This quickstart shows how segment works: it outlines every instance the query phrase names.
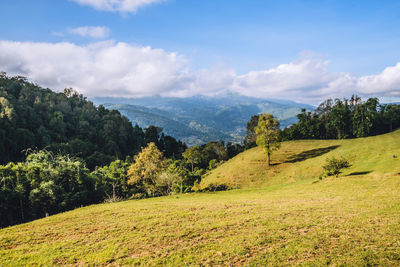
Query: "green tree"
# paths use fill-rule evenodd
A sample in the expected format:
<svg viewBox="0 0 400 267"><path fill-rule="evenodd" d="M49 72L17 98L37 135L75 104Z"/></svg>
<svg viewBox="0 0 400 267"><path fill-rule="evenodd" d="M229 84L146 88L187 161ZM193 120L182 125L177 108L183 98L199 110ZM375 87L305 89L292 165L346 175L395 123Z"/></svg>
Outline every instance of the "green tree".
<svg viewBox="0 0 400 267"><path fill-rule="evenodd" d="M105 166L98 169L96 173L100 175L103 180L103 182L106 187L111 189L111 197L112 201L114 201L121 197L125 197L128 190L127 185L127 174L128 164L121 160L116 160L111 162L109 166ZM119 190L122 194L116 194Z"/></svg>
<svg viewBox="0 0 400 267"><path fill-rule="evenodd" d="M183 193L183 191L188 189L189 188L193 185L194 181L192 178L192 175L186 167L184 160L173 160L175 161L170 161L170 162L166 170L166 172L174 174L176 174L178 179L176 181L178 182L177 185L179 193Z"/></svg>
<svg viewBox="0 0 400 267"><path fill-rule="evenodd" d="M134 185L141 189L149 195L154 196L157 190L156 187L156 183L158 176L162 173L166 166L166 161L162 153L152 141L147 147L143 148L139 154L135 156L135 162L129 167L127 175L129 184Z"/></svg>
<svg viewBox="0 0 400 267"><path fill-rule="evenodd" d="M259 115L253 115L250 120L251 121L247 122L246 129L246 135L244 139L244 145L248 148L255 146L257 137L255 129L257 125L258 125Z"/></svg>
<svg viewBox="0 0 400 267"><path fill-rule="evenodd" d="M194 169L194 165L196 164L199 164L201 162L202 158L201 148L199 146L195 146L185 150L182 155L184 159L186 159L189 164L191 164L191 170L193 173Z"/></svg>
<svg viewBox="0 0 400 267"><path fill-rule="evenodd" d="M183 177L182 177L177 173L173 173L166 171L164 172L163 172L157 177L156 182L156 187L158 191L161 195L169 195L174 192L178 192L182 193L183 185Z"/></svg>
<svg viewBox="0 0 400 267"><path fill-rule="evenodd" d="M327 172L325 173L329 176L335 175L336 177L341 173L342 169L347 168L351 166L348 160L347 160L343 158L339 158L331 157L333 158L328 158L326 159L326 163L323 167L323 169Z"/></svg>
<svg viewBox="0 0 400 267"><path fill-rule="evenodd" d="M272 114L264 114L260 115L258 124L256 128L257 140L257 145L263 148L267 156L267 165L270 166L270 161L271 153L276 150L280 149L280 132L279 123L278 119L274 118Z"/></svg>

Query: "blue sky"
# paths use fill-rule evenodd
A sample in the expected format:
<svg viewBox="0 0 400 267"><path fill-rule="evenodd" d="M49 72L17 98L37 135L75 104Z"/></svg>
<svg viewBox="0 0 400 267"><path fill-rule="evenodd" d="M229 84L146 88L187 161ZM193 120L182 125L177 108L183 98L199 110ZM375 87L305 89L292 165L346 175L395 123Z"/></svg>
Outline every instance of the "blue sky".
<svg viewBox="0 0 400 267"><path fill-rule="evenodd" d="M137 96L157 94L183 96L200 93L211 94L228 90L259 97L278 97L309 102L318 101L327 97L343 97L353 93L369 96L398 97L400 84L396 65L400 60L400 1L346 1L304 0L300 1L234 0L117 0L122 6L110 6L107 0L1 0L0 5L2 12L0 38L5 44L0 49L0 69L12 74L23 74L39 83L59 89L66 86L71 86L90 95ZM48 77L59 73L37 74L42 66L32 63L29 55L40 49L63 53L64 47L44 48L38 44L52 45L67 43L75 46L64 58L70 58L73 53L84 48L88 56L82 65L92 64L105 50L122 51L114 48L122 43L135 49L123 52L116 52L121 59L134 58L132 64L136 66L136 71L129 71L119 67L97 74L91 71L84 74L94 80L100 75L121 73L119 79L130 81L113 87L112 81L104 88L95 83L72 81L84 78L74 75L50 81ZM154 62L150 70L158 67L169 68L168 73L155 71L150 75L146 72L138 70L141 61ZM35 60L41 61L49 69L58 69L44 51L35 56ZM106 31L92 39L89 33L95 27L100 27ZM12 55L28 68L17 67L9 62ZM66 61L72 70L80 58L75 58L74 62ZM146 55L136 49L149 47L150 51ZM164 77L157 84L151 81L156 77ZM130 88L126 84L137 82L137 86ZM378 83L384 83L387 88L380 88ZM288 85L286 79L296 81ZM173 53L179 59L170 59ZM98 62L90 68L100 66ZM339 85L341 89L332 88Z"/></svg>

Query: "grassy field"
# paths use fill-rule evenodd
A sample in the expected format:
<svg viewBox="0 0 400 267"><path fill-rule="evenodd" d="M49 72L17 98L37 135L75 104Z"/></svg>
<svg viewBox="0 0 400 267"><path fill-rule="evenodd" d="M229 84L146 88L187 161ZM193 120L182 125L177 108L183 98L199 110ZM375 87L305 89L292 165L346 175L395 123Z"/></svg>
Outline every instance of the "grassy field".
<svg viewBox="0 0 400 267"><path fill-rule="evenodd" d="M237 186L248 187L243 189L214 193L199 193L91 206L0 230L0 257L2 266L29 265L162 265L178 266L187 265L211 266L220 265L339 265L367 266L374 265L400 265L400 174L400 160L392 156L400 153L400 131L386 135L362 139L339 141L310 141L290 142L283 144L281 152L274 155L276 165L268 169L263 162L263 153L257 149L249 150L216 169L204 182L234 181ZM321 173L325 158L332 155L342 155L349 158L353 166L338 178L329 178L313 183Z"/></svg>
<svg viewBox="0 0 400 267"><path fill-rule="evenodd" d="M280 150L272 154L272 166L267 167L265 154L257 147L246 151L238 155L210 173L200 184L201 188L207 187L210 183L217 184L225 184L233 188L248 188L290 183L319 177L324 171L322 167L325 164L326 158L335 157L345 157L351 162L352 167L344 171L343 175L382 174L397 174L400 170L400 160L397 158L393 158L393 155L400 156L400 130L392 133L374 137L363 138L347 140L308 140L283 142Z"/></svg>

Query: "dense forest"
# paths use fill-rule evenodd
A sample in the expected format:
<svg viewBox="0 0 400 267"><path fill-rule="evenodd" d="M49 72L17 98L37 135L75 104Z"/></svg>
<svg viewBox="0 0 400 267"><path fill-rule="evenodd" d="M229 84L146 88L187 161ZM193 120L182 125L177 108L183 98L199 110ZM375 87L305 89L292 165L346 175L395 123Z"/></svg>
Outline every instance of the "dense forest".
<svg viewBox="0 0 400 267"><path fill-rule="evenodd" d="M299 122L287 128L282 133L282 138L285 140L310 139L340 139L364 137L387 133L392 131L400 126L400 106L396 104L380 104L378 98L370 98L363 102L361 98L353 95L350 99L346 99L342 100L338 99L333 100L329 99L320 104L316 110L312 112L308 112L303 109L301 113L297 116Z"/></svg>
<svg viewBox="0 0 400 267"><path fill-rule="evenodd" d="M0 212L0 227L28 221L89 204L135 198L144 198L192 191L205 173L242 151L243 147L238 144L219 142L213 142L189 148L183 143L170 136L165 136L160 127L150 126L143 130L137 125L133 127L130 121L115 110L109 110L100 105L97 107L72 89L67 89L62 93L57 93L28 82L22 77L10 77L0 74L0 157Z"/></svg>
<svg viewBox="0 0 400 267"><path fill-rule="evenodd" d="M65 89L63 93L56 93L48 89L44 89L34 84L27 82L24 77L7 77L4 73L0 73L0 152L0 163L6 163L12 161L23 161L26 156L24 151L29 148L40 149L79 157L85 161L88 168L92 170L97 166L103 166L116 159L123 159L127 156L137 154L143 146L150 142L156 143L160 150L164 152L167 157L179 158L182 152L186 149L186 145L177 141L172 137L163 135L160 128L151 126L143 130L137 126L133 127L130 121L118 111L105 109L102 105L96 106L80 94L71 89Z"/></svg>
<svg viewBox="0 0 400 267"><path fill-rule="evenodd" d="M314 139L343 139L364 137L387 133L392 131L400 127L400 105L396 104L380 104L378 98L370 98L364 101L359 97L353 95L350 99L336 100L329 99L320 104L314 111L308 111L303 108L301 113L297 115L298 122L281 130L281 138L283 141L288 140ZM247 125L247 133L243 142L247 148L255 146L256 140L256 135L255 128L258 123L259 115L253 115Z"/></svg>
<svg viewBox="0 0 400 267"><path fill-rule="evenodd" d="M150 126L145 129L132 125L128 119L115 110L108 110L101 105L97 106L72 89L67 89L62 93L57 93L28 82L24 77L7 77L3 72L0 76L0 150L0 211L0 227L28 221L93 203L160 196L199 190L197 185L208 172L247 148L255 146L260 115L253 115L247 125L247 133L243 145L214 141L202 145L190 147L170 136L163 135L162 128ZM363 102L359 97L354 96L349 100L326 100L314 111L310 112L304 109L297 117L298 122L282 130L277 126L277 140L318 139L339 139L369 136L389 132L400 126L400 106L395 104L381 104L375 97ZM210 186L210 191L227 189Z"/></svg>

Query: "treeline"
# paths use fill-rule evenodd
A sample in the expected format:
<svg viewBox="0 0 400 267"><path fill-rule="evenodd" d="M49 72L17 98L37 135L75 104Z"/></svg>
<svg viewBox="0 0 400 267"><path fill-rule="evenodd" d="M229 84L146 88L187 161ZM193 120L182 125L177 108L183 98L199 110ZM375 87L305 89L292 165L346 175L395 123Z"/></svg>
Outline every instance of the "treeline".
<svg viewBox="0 0 400 267"><path fill-rule="evenodd" d="M0 73L0 165L10 162L23 161L25 157L24 150L31 148L42 149L56 153L67 154L78 157L84 160L88 168L92 170L97 166L103 166L116 159L120 159L137 154L143 146L151 142L156 143L158 147L167 157L180 158L182 152L186 149L186 145L170 136L164 136L159 128L152 126L144 130L137 126L133 127L130 121L115 110L107 110L101 105L97 107L83 96L72 89L65 89L63 93L55 93L49 89L45 89L26 81L25 77L7 77L5 73Z"/></svg>
<svg viewBox="0 0 400 267"><path fill-rule="evenodd" d="M342 100L338 99L334 100L330 99L320 104L316 110L311 112L303 109L301 113L297 115L298 121L297 123L283 130L281 134L283 140L316 139L340 139L364 137L387 133L392 131L400 126L400 106L396 104L380 104L378 98L370 98L364 102L358 97L353 95L350 99L346 99Z"/></svg>
<svg viewBox="0 0 400 267"><path fill-rule="evenodd" d="M210 142L201 146L189 148L183 143L170 136L165 136L159 127L151 126L143 130L136 125L134 128L128 119L115 110L107 110L101 105L97 107L81 95L71 89L67 89L62 93L57 93L28 82L24 77L7 77L5 73L0 73L0 152L0 200L0 227L28 221L89 204L133 198L144 198L192 191L195 185L205 173L244 150L242 146L221 142Z"/></svg>
<svg viewBox="0 0 400 267"><path fill-rule="evenodd" d="M225 144L221 142L211 142L204 145L186 149L181 159L166 158L154 142L150 142L140 153L133 157L129 156L124 160L115 160L109 164L90 171L83 160L63 154L54 154L46 150L36 151L29 151L25 161L17 163L11 162L5 165L0 165L0 226L3 227L36 219L86 205L108 201L112 202L127 199L152 197L193 191L196 183L200 182L202 176L229 158L234 156L243 150L240 145Z"/></svg>

